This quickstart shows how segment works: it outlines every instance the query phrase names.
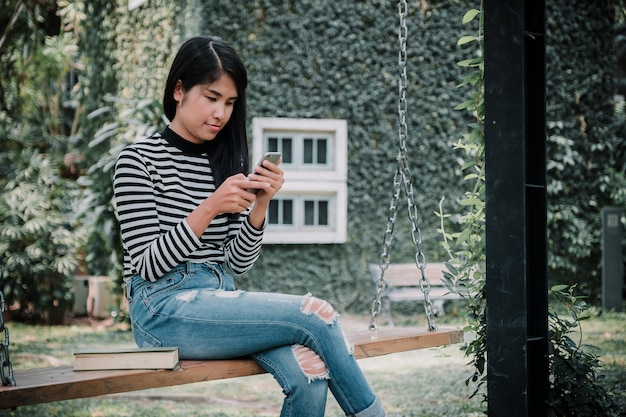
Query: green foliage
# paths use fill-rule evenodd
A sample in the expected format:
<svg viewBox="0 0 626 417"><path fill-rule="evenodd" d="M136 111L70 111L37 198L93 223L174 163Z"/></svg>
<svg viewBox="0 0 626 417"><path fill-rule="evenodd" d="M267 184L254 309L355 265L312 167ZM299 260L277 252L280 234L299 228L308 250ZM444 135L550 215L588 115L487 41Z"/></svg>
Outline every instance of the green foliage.
<svg viewBox="0 0 626 417"><path fill-rule="evenodd" d="M72 73L78 69L74 17L71 6L60 8L52 0L34 5L24 1L7 8L12 14L2 39L6 42L0 62L1 72L10 76L0 84L4 93L0 115L2 121L0 155L3 164L0 179L2 194L0 198L0 217L1 253L3 266L1 287L9 304L36 318L53 307L66 307L71 295L69 290L77 263L75 251L78 234L73 231L71 204L75 187L72 181L76 160L68 151L72 145L72 135L75 131L76 104L72 99Z"/></svg>
<svg viewBox="0 0 626 417"><path fill-rule="evenodd" d="M115 67L115 74L119 87L118 91L108 90L104 92L126 99L138 100L143 99L156 99L161 100L167 74L175 52L182 42L181 35L186 26L184 5L188 3L191 8L193 1L185 2L169 0L149 0L144 6L128 11L128 1L118 0L113 14L115 21L114 32L115 48L110 51ZM211 9L210 19L221 20L222 10L217 7ZM193 15L198 16L201 10L195 9ZM228 9L236 9L231 2Z"/></svg>
<svg viewBox="0 0 626 417"><path fill-rule="evenodd" d="M589 219L585 205L577 204L572 204L582 190L583 185L579 182L572 182L568 173L577 172L580 177L587 176L586 157L576 145L574 140L560 135L563 129L563 123L548 123L549 131L553 133L548 139L550 147L555 147L560 150L554 153L547 165L547 170L552 179L548 184L548 195L552 196L552 201L548 216L551 240L557 238L567 241L570 245L551 252L549 260L550 268L557 271L558 276L563 278L564 282L573 283L580 282L580 289L591 295L594 290L590 281L581 280L577 273L582 264L570 261L574 259L590 259L595 249L595 243L599 238L599 230L591 230L588 223ZM597 266L588 271L584 271L587 276L598 276ZM595 227L600 230L600 223Z"/></svg>
<svg viewBox="0 0 626 417"><path fill-rule="evenodd" d="M462 348L474 367L474 373L465 383L476 383L476 389L472 396L479 394L486 400L484 385L486 381L486 309L485 287L486 283L485 268L485 165L484 152L485 148L484 131L485 110L484 103L484 86L483 31L484 23L481 1L481 9L470 9L464 16L462 20L464 24L474 23L475 36L464 35L458 40L459 45L468 45L478 49L479 53L473 48L467 53L476 57L460 61L458 65L466 70L461 85L471 86L469 99L456 106L455 110L467 112L475 119L468 125L468 132L454 144L454 149L461 152L464 163L462 167L467 189L457 202L460 207L458 215L454 218L444 213L442 205L439 211L441 223L438 230L443 236L442 244L449 256L449 260L446 264L448 271L444 271L444 282L449 289L462 295L468 300L467 311L468 324L465 330L477 335L472 340L464 344ZM451 232L446 229L445 220L452 221L458 225L459 231Z"/></svg>
<svg viewBox="0 0 626 417"><path fill-rule="evenodd" d="M109 152L105 142L101 147L90 147L89 144L96 132L106 121L101 118L88 117L92 112L104 106L103 97L116 93L118 86L116 76L114 55L117 51L116 36L115 30L118 19L115 13L115 2L108 0L93 0L82 2L78 2L84 15L88 17L81 27L79 34L79 45L83 69L77 98L82 110L80 114L80 131L78 135L77 146L85 159L85 168L99 159L101 155Z"/></svg>
<svg viewBox="0 0 626 417"><path fill-rule="evenodd" d="M615 80L616 66L614 38L615 12L624 6L617 0L601 0L592 4L583 0L568 2L547 2L547 40L546 61L547 81L546 85L548 132L547 154L548 158L548 227L550 280L556 283L579 284L578 289L597 305L600 301L601 249L601 208L613 205L624 206L623 191L626 186L625 181L624 146L622 120L616 122L614 96L618 91Z"/></svg>
<svg viewBox="0 0 626 417"><path fill-rule="evenodd" d="M581 297L574 295L574 286L560 285L551 288L550 294L556 303L552 303L549 312L549 329L550 349L549 353L550 375L550 389L548 393L549 416L560 417L568 416L577 417L593 417L601 415L608 417L619 415L613 400L602 383L602 379L599 375L599 370L601 363L599 356L589 351L598 351L594 346L587 346L583 349L582 341L583 335L580 321L589 318L588 306ZM557 313L557 306L566 307L567 315ZM578 332L579 339L576 343L571 337Z"/></svg>
<svg viewBox="0 0 626 417"><path fill-rule="evenodd" d="M74 251L76 244L76 236L72 230L70 211L68 204L71 181L58 177L58 169L52 164L50 159L38 153L25 150L21 154L14 153L17 176L6 184L0 197L0 253L2 253L2 281L0 289L4 294L10 307L17 302L21 313L36 319L42 318L43 313L55 307L68 307L71 296L71 282L77 263Z"/></svg>
<svg viewBox="0 0 626 417"><path fill-rule="evenodd" d="M127 100L116 98L108 98L110 105L101 108L89 114L90 119L106 120L89 144L90 149L102 148L105 144L109 150L107 154L101 155L78 181L83 188L75 210L76 215L82 223L82 228L87 234L83 248L86 255L85 260L91 271L109 276L121 284L123 262L120 235L113 205L113 192L112 181L113 171L119 152L127 145L139 139L150 135L165 124L160 103L150 99L140 100Z"/></svg>

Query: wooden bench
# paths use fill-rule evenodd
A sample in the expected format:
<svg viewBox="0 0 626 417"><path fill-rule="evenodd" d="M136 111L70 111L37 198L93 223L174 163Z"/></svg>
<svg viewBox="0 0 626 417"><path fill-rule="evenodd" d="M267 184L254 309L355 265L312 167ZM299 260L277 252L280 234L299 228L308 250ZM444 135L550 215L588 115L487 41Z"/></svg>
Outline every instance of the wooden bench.
<svg viewBox="0 0 626 417"><path fill-rule="evenodd" d="M180 361L175 370L116 370L75 372L71 366L50 367L15 371L14 375L17 387L0 386L0 409L13 408L26 405L90 397L153 388L254 375L266 372L250 359L243 359L204 361ZM348 338L354 345L354 354L357 359L379 356L387 354L459 343L463 342L463 331L458 329L440 329L432 333L418 328L384 328L374 333L367 330L349 334Z"/></svg>
<svg viewBox="0 0 626 417"><path fill-rule="evenodd" d="M411 301L419 301L424 300L424 295L420 287L421 273L414 262L412 263L391 263L386 270L384 276L387 286L382 302L384 306L386 300L389 310L389 314L390 322L392 323L391 315L392 303ZM433 304L435 314L440 315L444 313L444 303L448 300L458 300L463 298L458 294L452 292L443 284L443 271L446 269L443 263L428 263L424 271L430 283L430 298ZM377 264L370 264L369 267L372 279L376 284L380 276L380 266Z"/></svg>

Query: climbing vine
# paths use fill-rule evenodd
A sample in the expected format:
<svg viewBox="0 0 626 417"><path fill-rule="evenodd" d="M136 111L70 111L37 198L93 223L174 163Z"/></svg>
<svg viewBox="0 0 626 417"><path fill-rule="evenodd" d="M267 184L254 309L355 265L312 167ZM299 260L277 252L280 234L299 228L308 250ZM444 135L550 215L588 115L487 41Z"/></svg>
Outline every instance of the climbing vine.
<svg viewBox="0 0 626 417"><path fill-rule="evenodd" d="M464 209L463 213L454 218L443 212L443 199L440 203L439 215L441 223L439 230L443 237L442 244L450 259L446 264L448 271L444 271L444 279L450 289L463 295L468 301L467 311L468 323L465 331L476 334L475 338L463 345L462 350L470 358L475 371L467 381L477 385L472 397L481 392L486 401L486 393L483 389L486 378L485 370L486 362L486 339L485 288L486 278L484 269L486 248L485 243L485 197L484 122L485 116L484 99L483 16L481 3L480 9L471 9L463 16L463 24L476 24L475 34L462 36L457 43L472 48L469 53L473 55L457 64L467 71L460 85L471 87L468 99L456 106L455 110L470 112L473 120L468 126L468 130L454 145L454 149L461 152L464 163L462 167L464 181L468 186L458 204ZM461 230L454 232L446 231L445 219L451 220L459 226Z"/></svg>

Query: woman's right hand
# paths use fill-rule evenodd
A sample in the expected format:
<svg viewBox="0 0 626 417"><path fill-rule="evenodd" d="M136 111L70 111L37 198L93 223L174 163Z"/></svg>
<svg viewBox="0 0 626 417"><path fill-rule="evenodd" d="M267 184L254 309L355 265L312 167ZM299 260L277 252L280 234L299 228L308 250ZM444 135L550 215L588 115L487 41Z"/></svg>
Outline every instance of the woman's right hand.
<svg viewBox="0 0 626 417"><path fill-rule="evenodd" d="M249 208L255 200L256 196L246 188L251 184L246 176L240 173L228 178L219 186L215 192L204 200L194 211L190 213L186 220L196 236L200 238L213 219L220 214L225 213L233 214L242 212Z"/></svg>
<svg viewBox="0 0 626 417"><path fill-rule="evenodd" d="M255 194L249 191L249 181L245 175L240 173L232 176L226 179L211 196L207 198L203 204L207 203L214 207L216 211L216 215L222 213L239 213L244 211L250 207L255 200Z"/></svg>

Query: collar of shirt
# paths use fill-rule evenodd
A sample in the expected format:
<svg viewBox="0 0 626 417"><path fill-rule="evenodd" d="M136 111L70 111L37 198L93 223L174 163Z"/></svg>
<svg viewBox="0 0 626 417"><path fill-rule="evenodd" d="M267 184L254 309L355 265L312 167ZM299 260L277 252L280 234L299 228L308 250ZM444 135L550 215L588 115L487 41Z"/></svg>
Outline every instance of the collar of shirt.
<svg viewBox="0 0 626 417"><path fill-rule="evenodd" d="M196 144L189 141L185 139L176 133L167 126L161 133L161 135L170 145L175 147L182 151L185 155L199 156L203 154L208 154L209 148L208 143Z"/></svg>

